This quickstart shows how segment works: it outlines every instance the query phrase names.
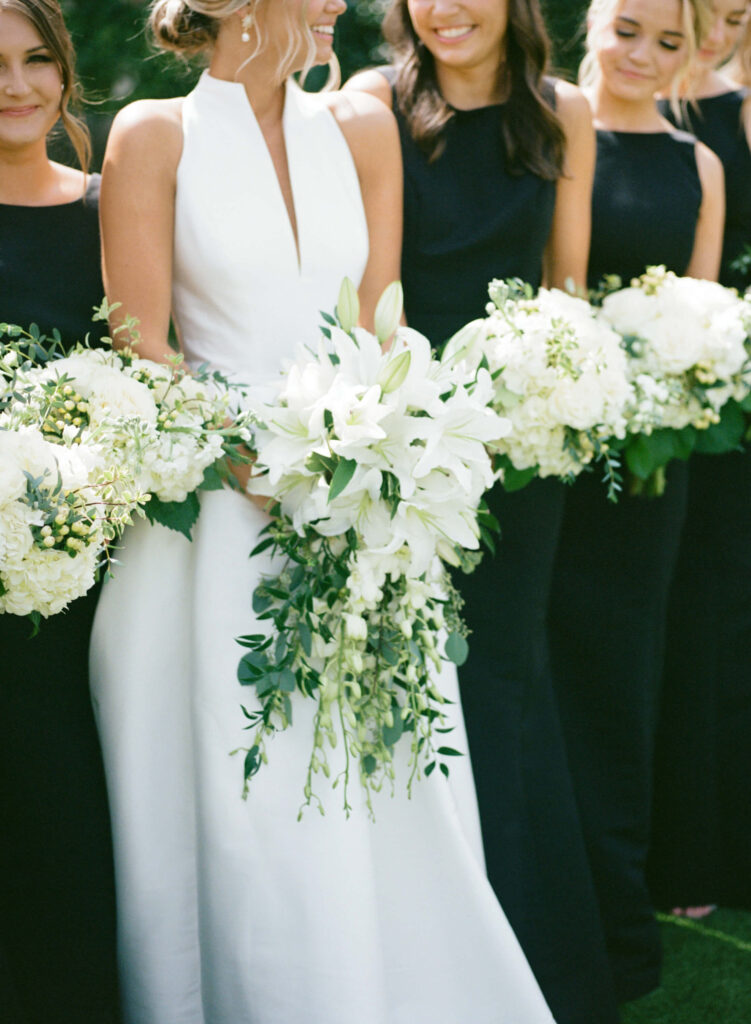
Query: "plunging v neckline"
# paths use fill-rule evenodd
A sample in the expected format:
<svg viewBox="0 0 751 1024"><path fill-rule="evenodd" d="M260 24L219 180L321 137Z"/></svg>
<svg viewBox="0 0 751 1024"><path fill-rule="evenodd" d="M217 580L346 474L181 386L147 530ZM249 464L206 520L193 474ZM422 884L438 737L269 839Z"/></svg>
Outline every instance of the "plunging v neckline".
<svg viewBox="0 0 751 1024"><path fill-rule="evenodd" d="M290 209L287 204L281 182L267 141L243 84L238 82L218 78L205 71L203 77L210 86L216 84L221 87L227 87L243 101L252 127L257 133L267 167L275 187L275 194L281 205L298 276L302 276L304 267L303 234L300 211L301 206L298 200L297 176L295 163L293 134L290 130L290 123L294 115L295 100L291 95L297 86L289 80L284 84L285 92L281 123L284 154L290 190L291 207L294 219L290 215Z"/></svg>

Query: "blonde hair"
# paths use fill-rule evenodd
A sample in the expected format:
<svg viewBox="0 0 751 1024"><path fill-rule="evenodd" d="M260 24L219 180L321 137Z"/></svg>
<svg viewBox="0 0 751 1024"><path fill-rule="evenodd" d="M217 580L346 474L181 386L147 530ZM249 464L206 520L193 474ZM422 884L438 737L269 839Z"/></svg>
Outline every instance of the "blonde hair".
<svg viewBox="0 0 751 1024"><path fill-rule="evenodd" d="M71 112L71 104L75 106L82 102L82 90L75 76L75 54L70 36L64 21L58 0L0 0L0 10L13 12L25 18L36 30L45 46L49 49L58 68L62 79L62 91L60 105L60 119L77 157L81 170L87 175L91 159L91 145L89 129L82 117Z"/></svg>
<svg viewBox="0 0 751 1024"><path fill-rule="evenodd" d="M600 77L600 70L597 53L601 36L604 31L614 20L624 0L592 0L587 13L586 53L580 66L578 78L579 84L585 88L596 85ZM683 63L671 82L671 103L678 107L678 96L692 60L711 21L712 13L708 0L678 0L681 8L682 30L687 44Z"/></svg>
<svg viewBox="0 0 751 1024"><path fill-rule="evenodd" d="M225 19L245 9L253 16L251 30L254 36L248 56L238 70L250 62L263 50L265 43L256 15L265 5L285 3L289 32L286 46L280 48L277 74L279 81L283 81L295 70L294 61L302 44L306 49L306 58L302 73L303 79L315 64L316 43L305 18L309 0L303 0L299 17L295 17L291 6L283 0L152 0L149 23L158 47L185 57L209 54L216 43L221 23ZM338 64L334 59L327 86L331 87L332 80L338 81Z"/></svg>
<svg viewBox="0 0 751 1024"><path fill-rule="evenodd" d="M726 68L732 79L742 86L751 87L751 14L748 14L743 34L732 58Z"/></svg>

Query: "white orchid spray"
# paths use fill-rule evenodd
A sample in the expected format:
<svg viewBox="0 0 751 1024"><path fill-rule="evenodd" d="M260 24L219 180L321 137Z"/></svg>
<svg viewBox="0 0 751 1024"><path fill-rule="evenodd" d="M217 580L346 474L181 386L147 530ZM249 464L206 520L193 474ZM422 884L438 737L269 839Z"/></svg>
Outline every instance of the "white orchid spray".
<svg viewBox="0 0 751 1024"><path fill-rule="evenodd" d="M589 302L558 290L541 289L536 295L520 282L492 281L489 288L488 316L464 326L447 344L443 358L451 362L462 360L475 369L486 367L492 380L494 409L511 420L512 429L496 447L505 487L509 490L519 489L536 476L573 479L595 458L603 459L609 495L614 500L620 487L619 466L609 440L626 435L625 411L631 392L619 335L597 319Z"/></svg>
<svg viewBox="0 0 751 1024"><path fill-rule="evenodd" d="M462 662L468 651L457 598L445 567L476 565L482 536L488 534L492 519L482 509L482 496L495 479L488 447L506 435L511 425L490 408L493 389L488 373L434 358L426 338L400 325L401 287L391 285L378 304L375 336L354 326L359 312L353 285L344 281L335 318L329 316L317 348L303 350L287 369L275 400L258 410L254 444L258 461L249 491L268 497L274 517L256 551L271 549L278 558L279 574L258 585L253 606L260 619L271 623L271 632L240 638L248 649L239 666L239 681L255 687L260 706L246 712L254 738L245 758L246 785L269 755L268 739L292 723L292 695L299 692L317 702L308 778L302 781L306 805L315 800L314 774L330 775L328 750L341 743L344 749L343 806L349 814L348 784L355 763L372 812L371 793L394 781L393 746L400 740L411 745L409 785L424 772L448 771L447 759L459 752L440 743L444 700L434 680L442 658Z"/></svg>
<svg viewBox="0 0 751 1024"><path fill-rule="evenodd" d="M673 458L687 459L692 451L720 453L738 448L745 431L745 413L751 412L751 347L749 343L751 303L732 290L713 282L679 277L662 267L651 267L628 287L612 291L604 297L599 319L621 335L634 396L627 414L628 434L625 444L625 460L635 479L635 490L659 494L664 486L664 467Z"/></svg>

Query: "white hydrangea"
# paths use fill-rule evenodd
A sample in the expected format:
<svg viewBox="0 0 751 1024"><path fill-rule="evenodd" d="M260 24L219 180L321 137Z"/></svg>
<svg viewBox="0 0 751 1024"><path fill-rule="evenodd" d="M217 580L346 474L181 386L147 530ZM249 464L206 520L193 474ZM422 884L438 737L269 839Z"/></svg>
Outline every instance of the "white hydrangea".
<svg viewBox="0 0 751 1024"><path fill-rule="evenodd" d="M536 467L540 476L568 476L577 474L594 457L594 440L624 436L626 429L625 410L633 395L618 334L597 320L589 303L559 290L541 289L536 298L514 298L503 282L493 282L489 289L495 301L488 306L488 318L468 324L449 342L444 359L462 360L474 368L486 363L495 385L494 407L511 421L511 432L496 445L497 452L507 455L514 467L520 470Z"/></svg>
<svg viewBox="0 0 751 1024"><path fill-rule="evenodd" d="M624 337L629 353L629 374L637 396L630 416L629 431L644 432L656 426L680 429L686 426L706 427L717 420L721 409L730 398L743 399L751 386L747 341L751 303L739 298L737 292L713 282L679 277L661 267L651 268L631 285L605 297L600 318Z"/></svg>
<svg viewBox="0 0 751 1024"><path fill-rule="evenodd" d="M97 545L90 545L73 557L63 551L42 549L32 546L22 559L0 570L0 574L6 593L0 597L0 611L20 615L27 615L35 611L45 617L58 614L72 601L86 593L93 584L97 562L100 552Z"/></svg>

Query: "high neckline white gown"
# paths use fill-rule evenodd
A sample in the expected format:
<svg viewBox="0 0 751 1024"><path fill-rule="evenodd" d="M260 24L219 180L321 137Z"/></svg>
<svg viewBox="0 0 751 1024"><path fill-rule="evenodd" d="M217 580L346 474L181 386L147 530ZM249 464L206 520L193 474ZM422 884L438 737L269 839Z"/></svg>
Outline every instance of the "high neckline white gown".
<svg viewBox="0 0 751 1024"><path fill-rule="evenodd" d="M438 773L416 785L412 800L406 799L403 755L396 796L380 795L373 824L353 789L354 814L346 821L339 794L322 777L316 786L326 805L325 817L312 808L297 822L310 746L312 703L295 699L293 727L270 744L270 761L251 782L249 798L242 801L242 757L229 754L247 741L240 704L252 705L254 695L237 683L238 635L258 631L251 608L253 587L271 564L263 557L247 558L266 517L240 494L226 491L205 493L193 543L165 529L139 523L127 533L115 579L105 586L95 625L92 650L93 695L104 750L115 838L122 979L127 1024L553 1024L544 1000L485 876L469 758L456 759L449 783ZM284 128L299 235L299 256L272 162L243 87L204 75L183 106L184 148L177 176L173 308L187 359L194 364L206 362L262 390L301 341L316 341L320 310L333 310L343 275L359 282L367 259L367 229L356 170L338 125L319 99L287 85ZM447 696L458 700L456 674L447 666L439 682ZM459 706L453 744L467 749Z"/></svg>

